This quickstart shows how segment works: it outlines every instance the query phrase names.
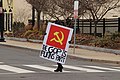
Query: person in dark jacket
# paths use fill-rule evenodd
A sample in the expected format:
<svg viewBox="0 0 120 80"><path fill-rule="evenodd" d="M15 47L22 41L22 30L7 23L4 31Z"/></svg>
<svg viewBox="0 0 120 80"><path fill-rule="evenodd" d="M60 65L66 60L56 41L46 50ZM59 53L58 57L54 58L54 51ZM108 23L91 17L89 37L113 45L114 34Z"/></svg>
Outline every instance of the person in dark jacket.
<svg viewBox="0 0 120 80"><path fill-rule="evenodd" d="M62 72L63 68L62 64L61 63L57 63L58 66L56 70L53 71L55 72ZM55 24L63 25L64 24L60 22L62 21L57 20L56 19Z"/></svg>

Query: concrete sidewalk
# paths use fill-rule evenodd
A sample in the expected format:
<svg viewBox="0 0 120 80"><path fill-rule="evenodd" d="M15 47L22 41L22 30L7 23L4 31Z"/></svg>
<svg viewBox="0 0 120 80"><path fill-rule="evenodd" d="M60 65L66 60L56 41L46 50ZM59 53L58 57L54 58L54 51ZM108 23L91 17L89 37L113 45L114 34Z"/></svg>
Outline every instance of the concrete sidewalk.
<svg viewBox="0 0 120 80"><path fill-rule="evenodd" d="M103 62L117 63L117 64L120 63L120 55L112 54L113 53L100 52L91 50L83 49L79 48L75 49L75 54L73 54L73 48L69 48L68 53L68 55L72 58L80 59L94 61L103 61L101 62L105 61ZM6 42L0 42L0 45L10 46L14 47L23 48L35 50L40 50L42 45L43 44L38 43L34 43L23 41L24 42L20 41L10 40L6 40Z"/></svg>

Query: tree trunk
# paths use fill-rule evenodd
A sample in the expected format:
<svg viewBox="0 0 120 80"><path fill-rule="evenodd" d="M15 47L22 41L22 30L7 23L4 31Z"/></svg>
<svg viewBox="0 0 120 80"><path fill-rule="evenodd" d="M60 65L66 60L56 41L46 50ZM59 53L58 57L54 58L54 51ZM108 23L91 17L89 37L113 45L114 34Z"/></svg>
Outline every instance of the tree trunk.
<svg viewBox="0 0 120 80"><path fill-rule="evenodd" d="M32 27L34 27L35 23L35 9L32 5Z"/></svg>
<svg viewBox="0 0 120 80"><path fill-rule="evenodd" d="M37 14L37 21L38 31L40 31L40 11L38 11Z"/></svg>
<svg viewBox="0 0 120 80"><path fill-rule="evenodd" d="M80 34L80 28L79 23L79 19L77 19L77 32L75 33Z"/></svg>
<svg viewBox="0 0 120 80"><path fill-rule="evenodd" d="M96 21L94 22L95 26L94 36L96 37L97 33L97 22Z"/></svg>

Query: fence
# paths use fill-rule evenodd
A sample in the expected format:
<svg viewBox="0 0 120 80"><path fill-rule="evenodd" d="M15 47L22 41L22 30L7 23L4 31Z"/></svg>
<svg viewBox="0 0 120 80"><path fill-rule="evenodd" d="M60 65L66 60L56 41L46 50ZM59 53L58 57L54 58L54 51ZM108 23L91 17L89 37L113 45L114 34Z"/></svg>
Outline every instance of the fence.
<svg viewBox="0 0 120 80"><path fill-rule="evenodd" d="M117 31L118 32L120 32L120 18L108 19L104 19L106 18L102 19L98 22L97 27L97 32L98 36L100 33L102 37L102 34L104 37L105 33L106 32L112 32L113 33ZM93 21L89 19L90 20L86 19L78 19L77 22L77 26L78 32L80 29L80 33L94 34L95 29L94 26L95 28L94 23Z"/></svg>

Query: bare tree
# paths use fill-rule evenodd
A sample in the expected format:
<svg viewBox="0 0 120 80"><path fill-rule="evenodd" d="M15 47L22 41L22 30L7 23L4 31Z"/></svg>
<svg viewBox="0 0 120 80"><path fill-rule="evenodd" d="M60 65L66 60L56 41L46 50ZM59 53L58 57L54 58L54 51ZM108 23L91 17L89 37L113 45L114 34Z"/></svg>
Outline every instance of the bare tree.
<svg viewBox="0 0 120 80"><path fill-rule="evenodd" d="M71 21L69 20L69 24L66 24L66 23L68 20L66 19L74 17L73 16L73 4L74 0L50 0L51 2L49 4L49 8L46 9L45 13L47 14L56 20L63 20L62 24L63 23L65 24L63 25L70 26Z"/></svg>
<svg viewBox="0 0 120 80"><path fill-rule="evenodd" d="M41 0L25 0L29 3L36 8L36 9L38 13L38 26L40 21L39 20L41 12L43 12L44 15L49 16L55 19L59 19L58 20L62 18L62 19L66 20L69 17L73 17L73 10L74 4L73 6L74 0L45 0L47 1ZM82 15L86 16L85 17L89 15L91 19L93 19L95 27L95 35L96 37L97 29L97 25L100 20L110 11L119 7L120 7L120 0L79 0L80 4L79 2L79 8L78 13L79 11L79 18Z"/></svg>
<svg viewBox="0 0 120 80"><path fill-rule="evenodd" d="M119 7L120 7L120 0L86 0L82 1L84 0L80 0L82 5L85 5L82 7L85 7L86 11L87 14L90 15L94 22L95 28L95 33L94 31L96 37L97 29L97 25L100 20L110 11Z"/></svg>
<svg viewBox="0 0 120 80"><path fill-rule="evenodd" d="M22 7L21 9L17 9L17 10L14 15L14 21L17 22L24 22L26 24L28 20L28 18L32 17L31 16L31 13L29 13L29 10L28 10L24 8L24 10Z"/></svg>
<svg viewBox="0 0 120 80"><path fill-rule="evenodd" d="M69 4L71 6L69 8L68 4L68 2L66 2L70 0L60 0L61 1L55 0L49 0L49 3L48 1L47 6L44 10L44 14L45 14L52 18L53 19L58 20L62 20L60 19L64 20L73 15L72 14L73 9L71 8L70 8L72 5Z"/></svg>
<svg viewBox="0 0 120 80"><path fill-rule="evenodd" d="M50 0L44 1L46 0L25 0L29 3L36 9L37 13L37 22L38 30L40 31L41 30L42 32L42 26L40 29L40 17L42 10L43 12L46 6L46 3Z"/></svg>

